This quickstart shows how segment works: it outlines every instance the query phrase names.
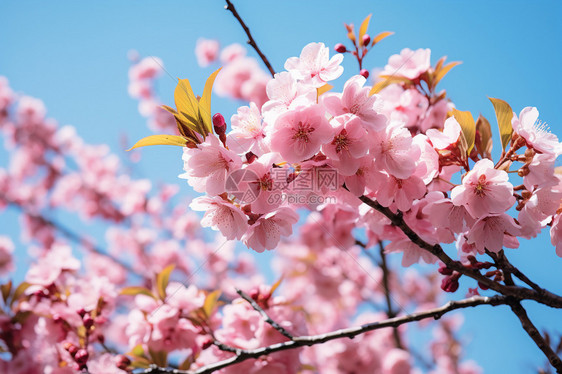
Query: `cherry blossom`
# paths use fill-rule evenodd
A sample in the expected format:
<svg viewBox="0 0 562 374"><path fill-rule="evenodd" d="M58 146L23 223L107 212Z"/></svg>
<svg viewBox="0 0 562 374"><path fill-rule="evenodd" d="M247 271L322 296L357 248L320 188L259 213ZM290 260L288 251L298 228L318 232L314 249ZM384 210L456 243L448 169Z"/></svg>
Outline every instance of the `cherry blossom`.
<svg viewBox="0 0 562 374"><path fill-rule="evenodd" d="M228 240L239 239L244 235L248 227L247 218L239 208L217 196L213 197L199 197L193 200L190 206L193 210L206 212L201 222L203 227L210 227L221 232L221 234Z"/></svg>
<svg viewBox="0 0 562 374"><path fill-rule="evenodd" d="M195 52L199 66L206 67L216 60L218 57L220 47L218 41L209 39L199 38L196 43Z"/></svg>
<svg viewBox="0 0 562 374"><path fill-rule="evenodd" d="M490 215L503 213L513 205L515 201L515 197L513 197L513 187L509 181L509 177L505 171L495 169L492 161L488 159L484 159L477 162L471 171L466 174L463 179L463 184L454 188L451 192L451 200L456 206L463 205L470 214L476 219Z"/></svg>
<svg viewBox="0 0 562 374"><path fill-rule="evenodd" d="M430 49L419 49L415 51L405 47L398 56L398 54L391 56L381 75L398 75L414 80L430 68Z"/></svg>
<svg viewBox="0 0 562 374"><path fill-rule="evenodd" d="M556 135L549 132L547 126L539 121L538 122L539 111L534 107L526 107L520 113L519 117L514 116L512 120L513 131L526 140L526 143L531 147L540 153L553 154L559 155L561 152L561 146Z"/></svg>
<svg viewBox="0 0 562 374"><path fill-rule="evenodd" d="M285 64L285 69L299 78L309 82L314 87L321 87L326 83L341 76L344 68L340 65L343 59L343 55L339 54L334 55L330 60L329 55L329 48L322 43L310 43L304 47L299 57L292 57L288 59Z"/></svg>

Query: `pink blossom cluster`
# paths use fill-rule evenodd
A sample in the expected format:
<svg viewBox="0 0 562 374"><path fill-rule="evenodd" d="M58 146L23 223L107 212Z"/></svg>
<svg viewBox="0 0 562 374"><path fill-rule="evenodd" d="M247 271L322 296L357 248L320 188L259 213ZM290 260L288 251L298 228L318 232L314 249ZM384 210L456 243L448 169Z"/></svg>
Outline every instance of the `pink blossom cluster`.
<svg viewBox="0 0 562 374"><path fill-rule="evenodd" d="M222 73L217 77L214 88L214 91L217 95L254 103L260 108L268 99L266 92L266 85L270 78L268 74L261 68L259 63L254 57L248 56L246 48L237 43L229 45L220 50L219 42L211 39L199 39L196 45L195 53L199 66L206 67L212 63L219 61L222 67Z"/></svg>

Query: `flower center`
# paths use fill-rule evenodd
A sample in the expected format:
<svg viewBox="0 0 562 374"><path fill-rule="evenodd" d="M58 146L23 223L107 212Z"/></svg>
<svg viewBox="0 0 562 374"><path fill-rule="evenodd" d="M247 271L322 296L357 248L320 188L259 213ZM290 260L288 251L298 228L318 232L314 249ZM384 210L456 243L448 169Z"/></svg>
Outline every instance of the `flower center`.
<svg viewBox="0 0 562 374"><path fill-rule="evenodd" d="M347 133L345 129L343 129L340 133L339 135L335 136L331 144L336 146L335 147L336 153L340 153L343 150L347 150L350 142L348 136L347 138Z"/></svg>
<svg viewBox="0 0 562 374"><path fill-rule="evenodd" d="M475 188L475 193L476 195L481 197L485 196L486 192L488 189L486 178L486 176L484 175L480 175L478 179L478 182Z"/></svg>
<svg viewBox="0 0 562 374"><path fill-rule="evenodd" d="M295 133L292 138L294 140L298 140L307 143L309 142L309 134L316 130L313 127L307 123L305 123L299 122L296 127L296 129Z"/></svg>

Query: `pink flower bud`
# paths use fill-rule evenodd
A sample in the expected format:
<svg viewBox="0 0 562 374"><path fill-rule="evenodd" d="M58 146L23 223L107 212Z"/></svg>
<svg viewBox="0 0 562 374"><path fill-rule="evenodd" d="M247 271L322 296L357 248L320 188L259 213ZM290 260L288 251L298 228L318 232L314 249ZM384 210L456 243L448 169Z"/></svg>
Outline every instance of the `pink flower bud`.
<svg viewBox="0 0 562 374"><path fill-rule="evenodd" d="M219 135L224 134L226 131L226 123L224 117L219 113L215 113L217 114L213 115L212 120L215 132Z"/></svg>
<svg viewBox="0 0 562 374"><path fill-rule="evenodd" d="M202 342L201 347L202 345L202 350L204 350L208 348L213 345L213 340L211 338L207 338Z"/></svg>
<svg viewBox="0 0 562 374"><path fill-rule="evenodd" d="M86 314L83 319L84 327L85 325L86 329L90 329L94 324L94 319L89 315L91 314Z"/></svg>
<svg viewBox="0 0 562 374"><path fill-rule="evenodd" d="M443 264L438 270L440 274L445 275L451 275L453 274L453 270L449 268L445 265Z"/></svg>
<svg viewBox="0 0 562 374"><path fill-rule="evenodd" d="M369 71L365 69L363 69L359 72L361 73L359 74L366 78L370 77L369 76Z"/></svg>
<svg viewBox="0 0 562 374"><path fill-rule="evenodd" d="M455 292L459 287L458 277L454 275L453 275L443 278L441 285L441 289L446 292Z"/></svg>
<svg viewBox="0 0 562 374"><path fill-rule="evenodd" d="M88 354L87 350L82 348L83 349L79 349L74 356L74 358L77 364L82 365L86 364L86 361L87 363L89 356L89 352Z"/></svg>
<svg viewBox="0 0 562 374"><path fill-rule="evenodd" d="M347 52L347 50L345 46L341 43L339 43L335 45L335 51L339 53L343 53Z"/></svg>
<svg viewBox="0 0 562 374"><path fill-rule="evenodd" d="M370 43L371 39L369 35L368 34L364 34L362 38L363 45L366 46Z"/></svg>
<svg viewBox="0 0 562 374"><path fill-rule="evenodd" d="M85 318L84 317L86 313L86 311L82 308L80 308L77 312L77 314L79 314L81 318Z"/></svg>
<svg viewBox="0 0 562 374"><path fill-rule="evenodd" d="M126 370L129 366L131 363L130 359L127 357L123 355L118 355L120 356L117 356L116 364L117 368L121 369L122 370Z"/></svg>

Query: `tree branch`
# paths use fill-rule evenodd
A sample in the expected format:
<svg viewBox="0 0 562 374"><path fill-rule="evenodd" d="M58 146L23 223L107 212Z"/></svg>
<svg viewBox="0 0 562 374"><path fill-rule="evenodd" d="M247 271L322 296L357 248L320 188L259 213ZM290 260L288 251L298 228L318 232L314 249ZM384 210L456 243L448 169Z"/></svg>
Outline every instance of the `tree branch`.
<svg viewBox="0 0 562 374"><path fill-rule="evenodd" d="M252 350L244 351L240 354L232 357L200 368L194 371L183 371L175 369L157 368L149 368L142 374L209 374L221 369L249 359L253 359L276 352L282 351L320 344L333 340L343 338L352 338L370 331L391 327L397 327L404 324L430 318L439 319L445 314L453 310L486 305L497 306L509 303L509 298L504 296L482 297L484 296L473 296L473 297L457 301L450 301L443 306L422 312L415 313L408 315L348 328L338 330L323 334L316 335L295 337L291 340Z"/></svg>
<svg viewBox="0 0 562 374"><path fill-rule="evenodd" d="M392 305L390 285L389 282L389 270L386 259L386 255L384 252L384 246L382 241L379 241L379 251L381 258L380 266L383 272L383 276L382 279L385 297L386 302L387 314L388 318L394 318L397 314L394 310ZM393 330L393 337L397 348L403 349L403 347L399 333L398 329L395 327Z"/></svg>
<svg viewBox="0 0 562 374"><path fill-rule="evenodd" d="M268 314L260 307L256 301L252 299L249 295L245 294L241 289L235 288L238 295L248 302L256 311L260 313L265 322L272 326L276 330L289 339L292 340L293 336L285 329L276 322L270 318Z"/></svg>
<svg viewBox="0 0 562 374"><path fill-rule="evenodd" d="M108 258L115 263L130 273L142 278L144 278L144 276L136 272L132 267L93 244L88 242L80 235L60 223L46 217L42 215L33 213L21 205L13 201L0 193L0 199L7 203L7 204L16 208L23 213L34 219L38 220L49 226L60 233L68 239L82 246L89 251Z"/></svg>
<svg viewBox="0 0 562 374"><path fill-rule="evenodd" d="M522 327L548 359L551 365L555 368L557 373L562 374L562 362L560 358L552 349L542 336L538 330L529 318L525 309L521 305L519 301L515 301L511 302L508 302L514 314L519 318Z"/></svg>
<svg viewBox="0 0 562 374"><path fill-rule="evenodd" d="M482 275L479 271L465 267L461 262L454 260L446 254L439 244L431 245L425 241L407 225L402 216L401 212L395 213L387 207L384 207L377 202L363 195L359 197L361 201L384 215L407 236L410 240L421 248L427 250L438 258L449 268L474 279L487 287L504 295L512 296L518 299L531 299L554 308L562 308L562 297L545 290L542 294L533 289L515 286L506 286L492 280Z"/></svg>
<svg viewBox="0 0 562 374"><path fill-rule="evenodd" d="M227 6L226 4L225 9L230 11L240 24L248 37L247 43L252 46L268 69L273 78L275 74L274 69L267 58L262 52L255 41L251 34L250 30L242 19L241 17L230 0L226 0Z"/></svg>

